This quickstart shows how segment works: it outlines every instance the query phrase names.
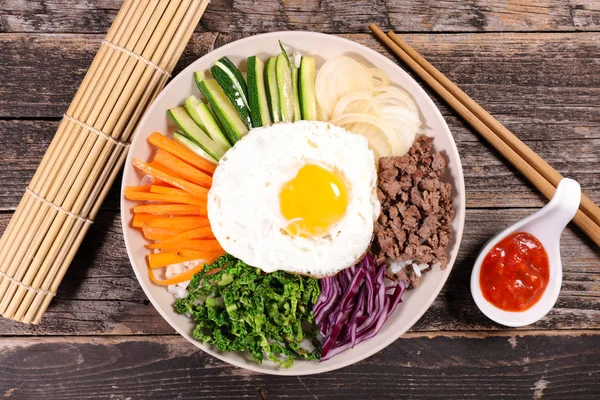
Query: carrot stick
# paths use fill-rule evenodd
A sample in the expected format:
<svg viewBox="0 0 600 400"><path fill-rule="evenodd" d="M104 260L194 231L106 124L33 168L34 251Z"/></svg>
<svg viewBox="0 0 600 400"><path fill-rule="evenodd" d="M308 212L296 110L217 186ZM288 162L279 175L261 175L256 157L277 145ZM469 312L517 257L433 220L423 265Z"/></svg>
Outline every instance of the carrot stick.
<svg viewBox="0 0 600 400"><path fill-rule="evenodd" d="M143 226L142 231L144 237L149 240L166 240L175 235L185 232L186 230L177 229L169 228L155 228Z"/></svg>
<svg viewBox="0 0 600 400"><path fill-rule="evenodd" d="M164 181L161 180L157 178L154 178L154 182L153 183L154 185L158 185L168 187L173 187L173 186ZM150 163L151 166L154 166L154 163ZM156 165L158 165L157 163Z"/></svg>
<svg viewBox="0 0 600 400"><path fill-rule="evenodd" d="M198 228L180 233L163 240L166 242L177 242L195 239L214 239L214 236L212 232L210 226L206 227Z"/></svg>
<svg viewBox="0 0 600 400"><path fill-rule="evenodd" d="M216 251L223 252L222 248L217 240L189 240L185 241L177 242L169 241L165 241L144 246L149 249L159 249L163 251L171 251L188 250L218 252Z"/></svg>
<svg viewBox="0 0 600 400"><path fill-rule="evenodd" d="M195 274L202 271L205 265L206 264L202 262L194 267L178 275L168 279L160 280L156 278L153 272L152 268L149 268L149 276L151 281L159 285L166 286L179 283L184 282L191 279Z"/></svg>
<svg viewBox="0 0 600 400"><path fill-rule="evenodd" d="M179 283L184 282L191 279L196 274L200 272L204 269L205 264L201 262L194 267L178 275L168 279L162 280L157 279L154 275L153 270L149 267L149 276L152 281L157 284L165 286ZM217 273L221 271L224 267L218 267L211 270L206 273L205 276L209 276ZM213 262L214 260L210 261L205 262Z"/></svg>
<svg viewBox="0 0 600 400"><path fill-rule="evenodd" d="M156 147L163 149L199 169L212 175L216 168L215 164L201 157L184 146L176 142L157 132L153 132L148 138L148 141Z"/></svg>
<svg viewBox="0 0 600 400"><path fill-rule="evenodd" d="M124 192L126 196L130 193L145 193L150 192L151 185L146 185L144 186L129 186L125 188Z"/></svg>
<svg viewBox="0 0 600 400"><path fill-rule="evenodd" d="M137 201L156 201L168 203L177 203L195 205L202 206L206 206L206 200L200 199L191 195L187 193L184 195L170 195L154 193L134 192L125 193L125 197L130 200Z"/></svg>
<svg viewBox="0 0 600 400"><path fill-rule="evenodd" d="M163 241L171 237L172 235L157 233L153 231L146 229L142 228L142 232L145 239L149 240L158 241Z"/></svg>
<svg viewBox="0 0 600 400"><path fill-rule="evenodd" d="M224 251L209 251L187 250L182 250L177 253L177 254L182 257L186 258L199 259L206 259L207 257L211 257L215 254L219 255L215 258L215 259L224 254Z"/></svg>
<svg viewBox="0 0 600 400"><path fill-rule="evenodd" d="M150 193L156 193L170 195L177 196L184 195L188 195L190 194L185 191L177 188L161 186L159 185L152 185L150 189Z"/></svg>
<svg viewBox="0 0 600 400"><path fill-rule="evenodd" d="M177 176L209 189L212 183L212 178L204 172L199 170L167 152L167 150L159 149L156 154L152 164L156 164L166 172L176 176Z"/></svg>
<svg viewBox="0 0 600 400"><path fill-rule="evenodd" d="M133 161L133 165L141 171L154 177L162 180L176 187L186 191L199 198L206 199L207 197L208 189L185 180L173 176L169 174L142 161L134 158Z"/></svg>
<svg viewBox="0 0 600 400"><path fill-rule="evenodd" d="M145 223L153 219L158 217L154 215L142 213L136 213L132 221L132 226L138 228L139 228L143 227Z"/></svg>
<svg viewBox="0 0 600 400"><path fill-rule="evenodd" d="M159 268L164 267L168 265L175 264L183 262L196 260L202 257L188 256L182 256L177 253L165 252L163 253L152 253L147 255L147 261L150 268Z"/></svg>
<svg viewBox="0 0 600 400"><path fill-rule="evenodd" d="M206 205L202 206L191 205L181 204L164 204L160 205L139 205L134 207L133 210L136 213L146 213L156 215L193 215L206 216L207 212Z"/></svg>
<svg viewBox="0 0 600 400"><path fill-rule="evenodd" d="M144 225L144 227L157 228L168 228L177 229L181 231L197 228L209 226L208 218L204 217L155 217L148 220Z"/></svg>

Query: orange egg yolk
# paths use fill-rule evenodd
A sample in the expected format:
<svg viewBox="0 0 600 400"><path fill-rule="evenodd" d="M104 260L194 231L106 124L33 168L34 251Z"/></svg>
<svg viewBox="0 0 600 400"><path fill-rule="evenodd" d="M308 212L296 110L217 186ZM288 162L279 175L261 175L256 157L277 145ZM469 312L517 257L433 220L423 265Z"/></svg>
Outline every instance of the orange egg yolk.
<svg viewBox="0 0 600 400"><path fill-rule="evenodd" d="M280 193L280 208L283 215L290 222L285 230L289 235L309 237L326 233L329 227L339 221L345 214L348 204L348 190L342 178L336 173L315 164L307 164L300 169L296 176L285 184Z"/></svg>

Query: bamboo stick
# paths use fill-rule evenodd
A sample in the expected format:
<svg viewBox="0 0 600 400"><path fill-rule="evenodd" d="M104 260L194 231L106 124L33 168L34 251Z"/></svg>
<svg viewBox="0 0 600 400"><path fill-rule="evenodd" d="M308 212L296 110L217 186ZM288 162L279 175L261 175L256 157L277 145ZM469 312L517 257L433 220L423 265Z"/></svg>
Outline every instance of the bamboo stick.
<svg viewBox="0 0 600 400"><path fill-rule="evenodd" d="M37 202L30 196L26 193L9 224L9 228L0 241L1 248L0 253L0 271L6 273L13 257L18 249L13 247L13 253L7 256L7 252L12 248L6 246L5 243L22 243L29 223L22 223L22 217L26 218L30 222L33 217L39 208L41 204L36 204L37 209L31 210L32 206ZM30 185L36 192L40 192L39 182L44 182L48 181L48 174L54 166L61 164L55 159L58 155L58 149L68 148L65 141L68 122L64 119L59 126L56 137L51 143L41 162L39 167L31 181ZM127 16L131 8L132 2L128 0L115 19L115 22L107 34L107 39L112 39L120 29L120 24ZM78 90L72 104L69 108L71 110L80 100L79 93L84 93L95 74L98 63L93 62L82 83L82 89ZM22 229L14 230L15 225L22 226ZM0 288L0 298L3 292Z"/></svg>
<svg viewBox="0 0 600 400"><path fill-rule="evenodd" d="M29 267L35 253L47 251L49 245L41 243L44 239L51 240L54 235L48 233L49 227L64 223L64 214L57 215L58 211L48 205L40 205L38 201L33 207L33 222L30 217L25 223L26 236L14 255L8 268L8 275L14 277L18 282L23 279L24 271ZM46 179L38 193L49 201L64 207L63 203L66 196L66 188L70 187L78 174L80 166L87 156L85 144L89 145L96 138L95 134L87 132L87 137L80 134L82 128L78 127L70 133L77 136L72 147L63 145L62 154L67 158L56 163L64 168L59 168L54 179ZM0 295L3 299L0 303L0 313L5 314L7 307L19 285L5 279L0 285ZM139 15L142 8L138 8L132 20L139 26L139 21L145 14ZM129 38L129 42L137 40L138 34L136 29L133 37ZM80 152L71 150L81 148L85 138L84 146ZM53 185L55 180L61 184ZM144 13L149 9L144 8ZM59 218L55 223L54 218Z"/></svg>
<svg viewBox="0 0 600 400"><path fill-rule="evenodd" d="M204 0L157 1L126 0L109 31L106 40L139 55L154 65L150 65L128 53L103 44L88 71L66 114L92 127L86 127L67 119L63 120L30 185L36 193L73 214L94 218L109 189L125 159L127 148L96 134L93 130L98 130L117 140L127 140L146 106L158 93L168 78L153 66L172 71L208 2ZM26 192L7 229L0 241L0 264L0 271L22 283L22 285L0 276L0 311L5 316L29 323L38 323L43 315L90 225L81 218L71 216L43 202ZM25 240L22 245L15 245L15 239ZM22 286L31 284L33 291Z"/></svg>
<svg viewBox="0 0 600 400"><path fill-rule="evenodd" d="M172 55L182 54L185 45L191 36L195 27L200 19L208 3L207 1L201 1L188 27L183 34L182 40L173 41L178 45L172 46L165 52L165 66L169 72L174 68L178 58ZM25 316L22 322L31 323L39 323L44 312L51 300L51 296L43 296L38 293L34 302ZM89 217L94 218L98 211L103 200L108 192L110 186L118 174L114 172L105 186L102 193L97 200ZM74 255L72 252L64 261L52 287L57 287ZM85 225L82 232L78 237L73 247L77 248L87 230ZM126 152L118 162L119 168L124 163ZM156 90L148 92L155 92L154 97L158 94ZM33 311L39 307L37 314ZM163 65L161 60L161 66Z"/></svg>

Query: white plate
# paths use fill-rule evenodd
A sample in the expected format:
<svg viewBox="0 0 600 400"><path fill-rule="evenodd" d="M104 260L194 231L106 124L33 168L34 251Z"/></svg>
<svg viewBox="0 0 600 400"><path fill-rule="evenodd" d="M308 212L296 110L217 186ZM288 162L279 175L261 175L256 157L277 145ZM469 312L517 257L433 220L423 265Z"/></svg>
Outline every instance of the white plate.
<svg viewBox="0 0 600 400"><path fill-rule="evenodd" d="M362 360L383 349L412 327L431 305L443 286L455 261L462 235L465 213L465 192L463 174L458 152L450 131L438 109L422 88L401 68L384 56L366 47L345 39L324 34L308 32L275 32L246 38L226 45L200 58L176 76L155 100L142 119L136 131L125 166L122 187L138 184L142 176L131 164L132 157L144 160L150 159L153 150L146 139L154 131L172 134L174 127L166 115L166 110L181 104L191 94L200 95L193 78L193 71L209 69L217 59L226 56L245 70L245 61L249 56L256 55L265 60L279 52L278 39L287 47L315 57L319 67L326 59L344 54L387 72L395 85L402 87L410 93L418 105L426 128L426 134L435 138L433 143L436 151L442 151L448 162L448 172L445 179L453 184L453 203L456 213L453 225L453 235L449 246L450 262L445 270L436 269L426 274L420 287L404 294L402 303L386 323L376 338L363 342L325 362L307 361L295 361L292 368L284 370L268 360L258 365L243 353L221 352L210 346L201 344L192 338L193 322L184 316L177 314L172 307L174 298L164 287L153 284L149 279L145 259L148 250L144 248L145 241L139 231L130 227L134 202L121 198L121 213L124 237L129 257L136 275L146 294L154 306L170 325L189 341L209 354L236 366L260 372L279 375L302 375L322 373L344 367Z"/></svg>

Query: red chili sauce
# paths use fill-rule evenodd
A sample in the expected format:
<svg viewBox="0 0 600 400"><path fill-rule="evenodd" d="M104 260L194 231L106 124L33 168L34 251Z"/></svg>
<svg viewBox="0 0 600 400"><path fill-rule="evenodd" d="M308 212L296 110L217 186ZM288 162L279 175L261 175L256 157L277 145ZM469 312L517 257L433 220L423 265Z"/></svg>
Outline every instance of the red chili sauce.
<svg viewBox="0 0 600 400"><path fill-rule="evenodd" d="M541 297L548 284L550 271L548 255L544 247L535 236L521 231L508 236L493 247L483 260L479 280L482 293L486 300L502 310L515 312L524 311L533 306Z"/></svg>

